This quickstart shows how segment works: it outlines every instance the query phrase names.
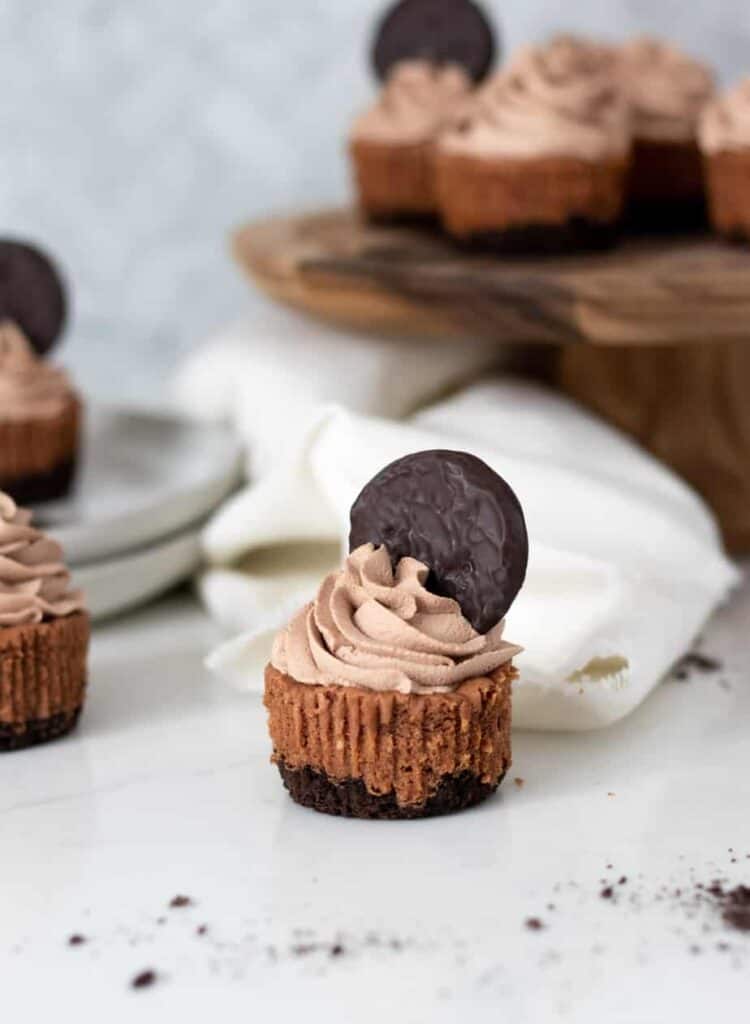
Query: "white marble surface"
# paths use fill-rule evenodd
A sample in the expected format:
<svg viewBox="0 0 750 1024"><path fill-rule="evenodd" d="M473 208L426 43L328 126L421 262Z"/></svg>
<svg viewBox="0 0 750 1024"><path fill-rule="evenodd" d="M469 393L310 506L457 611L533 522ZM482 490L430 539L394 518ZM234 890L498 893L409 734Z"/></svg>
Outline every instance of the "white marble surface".
<svg viewBox="0 0 750 1024"><path fill-rule="evenodd" d="M372 94L365 50L374 15L385 0L298 0L293 4L267 0L183 0L179 3L103 0L0 0L4 87L0 115L4 150L0 190L1 230L38 239L60 255L72 278L77 306L64 356L88 393L104 398L162 401L164 375L187 348L206 331L240 314L246 305L246 287L228 263L225 234L236 222L264 212L342 199L349 191L342 142L349 116ZM645 29L665 33L717 64L726 80L750 69L750 8L741 0L688 3L683 0L584 0L564 8L551 0L530 0L513 4L492 0L487 4L503 27L508 47L560 29L586 30L614 37Z"/></svg>
<svg viewBox="0 0 750 1024"><path fill-rule="evenodd" d="M750 777L747 771L750 582L709 629L702 647L725 662L722 670L667 683L630 719L606 733L571 736L516 734L513 776L526 780L522 788L507 781L500 797L465 815L418 823L369 823L326 818L292 805L269 764L263 711L257 698L242 697L208 678L200 663L217 634L189 597L177 597L95 631L89 705L78 734L58 744L3 757L0 768L0 966L4 1004L20 1022L74 1017L79 1022L239 1020L338 1022L429 1024L459 1020L589 1024L701 1024L709 1018L740 1020L747 1007L750 936L727 931L712 907L693 908L693 884L718 877L750 882ZM128 982L146 967L159 972L154 987L134 992ZM602 879L615 881L628 876L612 901L600 898ZM168 910L170 898L185 893L196 905ZM531 932L523 922L538 914L545 929ZM87 937L80 947L66 945L73 932Z"/></svg>

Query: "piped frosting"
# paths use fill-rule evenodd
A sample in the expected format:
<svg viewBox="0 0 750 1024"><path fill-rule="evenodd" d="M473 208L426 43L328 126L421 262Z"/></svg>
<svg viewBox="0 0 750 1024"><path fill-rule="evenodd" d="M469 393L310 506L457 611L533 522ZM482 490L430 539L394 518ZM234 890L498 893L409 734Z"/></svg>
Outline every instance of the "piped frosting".
<svg viewBox="0 0 750 1024"><path fill-rule="evenodd" d="M465 115L467 103L472 91L472 84L466 73L457 65L438 66L426 61L414 60L399 63L390 74L376 104L356 119L352 133L353 139L387 143L415 144L432 141L443 130L454 125Z"/></svg>
<svg viewBox="0 0 750 1024"><path fill-rule="evenodd" d="M707 105L703 113L699 128L699 137L701 148L708 153L730 150L741 150L750 148L750 76Z"/></svg>
<svg viewBox="0 0 750 1024"><path fill-rule="evenodd" d="M315 600L304 607L275 639L271 661L276 669L302 683L322 685L332 684L406 693L450 692L467 679L486 676L510 661L522 649L503 640L504 622L499 623L485 635L478 633L464 617L457 602L426 590L429 568L413 558L401 558L394 572L387 549L367 544L356 549L347 559L344 568L325 577Z"/></svg>
<svg viewBox="0 0 750 1024"><path fill-rule="evenodd" d="M442 144L445 149L487 157L528 158L552 156L566 156L592 161L626 153L630 143L627 108L616 80L611 52L608 48L574 36L558 36L546 45L525 47L518 52L506 69L498 73L477 93L469 122L444 137Z"/></svg>
<svg viewBox="0 0 750 1024"><path fill-rule="evenodd" d="M85 602L81 592L70 588L70 575L65 565L61 546L31 525L31 512L19 508L8 495L0 490L0 628L39 623L46 619L63 617L85 609Z"/></svg>
<svg viewBox="0 0 750 1024"><path fill-rule="evenodd" d="M619 50L617 68L622 86L631 109L633 137L654 141L688 142L694 139L701 113L715 92L715 80L710 68L667 43L643 35L627 43Z"/></svg>
<svg viewBox="0 0 750 1024"><path fill-rule="evenodd" d="M37 357L29 341L21 330L13 321L0 322L0 420L10 421L54 417L63 412L72 393L70 382L64 371Z"/></svg>

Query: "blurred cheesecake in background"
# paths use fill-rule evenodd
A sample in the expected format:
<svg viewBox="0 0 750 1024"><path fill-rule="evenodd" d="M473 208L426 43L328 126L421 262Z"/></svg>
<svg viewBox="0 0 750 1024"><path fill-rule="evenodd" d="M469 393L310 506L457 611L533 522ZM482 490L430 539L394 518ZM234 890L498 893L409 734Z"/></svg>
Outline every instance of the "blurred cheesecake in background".
<svg viewBox="0 0 750 1024"><path fill-rule="evenodd" d="M716 232L733 242L750 242L750 77L745 79L710 103L704 111L700 127L700 140L705 162L711 223Z"/></svg>
<svg viewBox="0 0 750 1024"><path fill-rule="evenodd" d="M61 498L69 492L75 475L81 427L82 405L66 373L45 358L59 338L65 321L67 302L62 278L50 258L34 247L15 241L0 241L0 490L6 491L14 500L30 504Z"/></svg>
<svg viewBox="0 0 750 1024"><path fill-rule="evenodd" d="M612 68L609 50L582 38L560 35L544 45L524 47L511 59L510 64L479 91L466 122L445 133L438 144L437 171L438 200L444 227L456 239L487 244L500 250L527 251L573 250L605 247L615 239L623 205L630 150L627 109Z"/></svg>
<svg viewBox="0 0 750 1024"><path fill-rule="evenodd" d="M356 119L353 127L350 146L361 208L368 220L389 221L433 216L436 212L434 173L435 147L442 133L458 124L465 115L472 86L468 76L458 65L436 66L427 61L413 60L399 63L390 73L381 95L375 105Z"/></svg>
<svg viewBox="0 0 750 1024"><path fill-rule="evenodd" d="M714 76L710 68L664 41L644 36L635 39L622 46L616 56L616 67L630 109L633 138L633 162L629 183L628 214L630 220L647 229L664 228L682 229L705 224L705 189L702 163L697 137L700 116L716 90Z"/></svg>
<svg viewBox="0 0 750 1024"><path fill-rule="evenodd" d="M350 151L360 208L366 219L377 221L429 220L437 214L435 187L435 147L444 132L461 124L468 114L475 85L485 77L493 63L497 49L494 31L482 10L471 0L402 0L388 9L376 28L372 54L375 73L384 86L374 105L356 118L350 133Z"/></svg>

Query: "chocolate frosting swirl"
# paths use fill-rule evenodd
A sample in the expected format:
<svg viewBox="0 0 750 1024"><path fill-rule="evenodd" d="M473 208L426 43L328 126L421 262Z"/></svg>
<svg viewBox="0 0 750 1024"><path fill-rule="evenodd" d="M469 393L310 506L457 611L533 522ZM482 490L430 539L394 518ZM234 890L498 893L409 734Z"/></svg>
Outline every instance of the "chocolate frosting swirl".
<svg viewBox="0 0 750 1024"><path fill-rule="evenodd" d="M677 142L694 140L699 118L706 104L714 95L715 83L711 70L705 65L664 42L645 36L632 40L620 49L618 61L618 75L631 108L632 130L636 138Z"/></svg>
<svg viewBox="0 0 750 1024"><path fill-rule="evenodd" d="M27 624L37 624L46 619L66 616L85 609L85 603L81 592L70 589L70 577L63 560L63 555L60 546L31 525L31 512L18 508L10 497L0 490L0 627L9 627Z"/></svg>
<svg viewBox="0 0 750 1024"><path fill-rule="evenodd" d="M437 596L426 589L429 568L411 557L400 559L394 574L387 548L365 544L350 554L343 569L329 575L323 582L315 600L303 608L275 639L271 660L274 668L305 684L356 686L378 691L417 693L450 692L467 679L485 676L511 660L522 649L503 640L504 621L482 636L469 624L454 599Z"/></svg>
<svg viewBox="0 0 750 1024"><path fill-rule="evenodd" d="M415 60L400 62L390 74L378 102L355 121L352 134L354 139L409 144L430 141L442 130L457 123L465 113L472 86L467 74L457 65L438 66L426 61Z"/></svg>
<svg viewBox="0 0 750 1024"><path fill-rule="evenodd" d="M707 154L725 150L738 150L750 148L750 76L707 105L702 116L699 129L699 136L701 147Z"/></svg>
<svg viewBox="0 0 750 1024"><path fill-rule="evenodd" d="M627 108L616 81L610 51L604 47L572 36L558 36L545 46L522 48L506 68L487 83L477 94L469 123L448 134L442 142L447 149L488 157L528 158L560 155L591 160L627 153L630 141Z"/></svg>
<svg viewBox="0 0 750 1024"><path fill-rule="evenodd" d="M58 416L64 409L73 390L64 371L37 357L27 338L15 323L7 320L0 323L0 419L14 421L40 417L44 418Z"/></svg>

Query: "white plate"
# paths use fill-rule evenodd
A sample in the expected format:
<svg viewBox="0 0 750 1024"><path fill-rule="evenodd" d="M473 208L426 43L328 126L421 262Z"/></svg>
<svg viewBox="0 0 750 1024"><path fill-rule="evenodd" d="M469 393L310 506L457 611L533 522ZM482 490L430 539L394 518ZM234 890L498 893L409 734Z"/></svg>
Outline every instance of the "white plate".
<svg viewBox="0 0 750 1024"><path fill-rule="evenodd" d="M101 619L132 609L161 594L190 576L201 563L200 527L196 527L158 544L111 560L78 568L73 571L73 584L85 591L88 607L93 619Z"/></svg>
<svg viewBox="0 0 750 1024"><path fill-rule="evenodd" d="M205 517L237 484L241 475L241 447L225 427L194 423L171 415L96 406L88 410L82 466L75 494L63 502L42 505L36 511L37 521L62 543L70 566L100 561L161 540Z"/></svg>

